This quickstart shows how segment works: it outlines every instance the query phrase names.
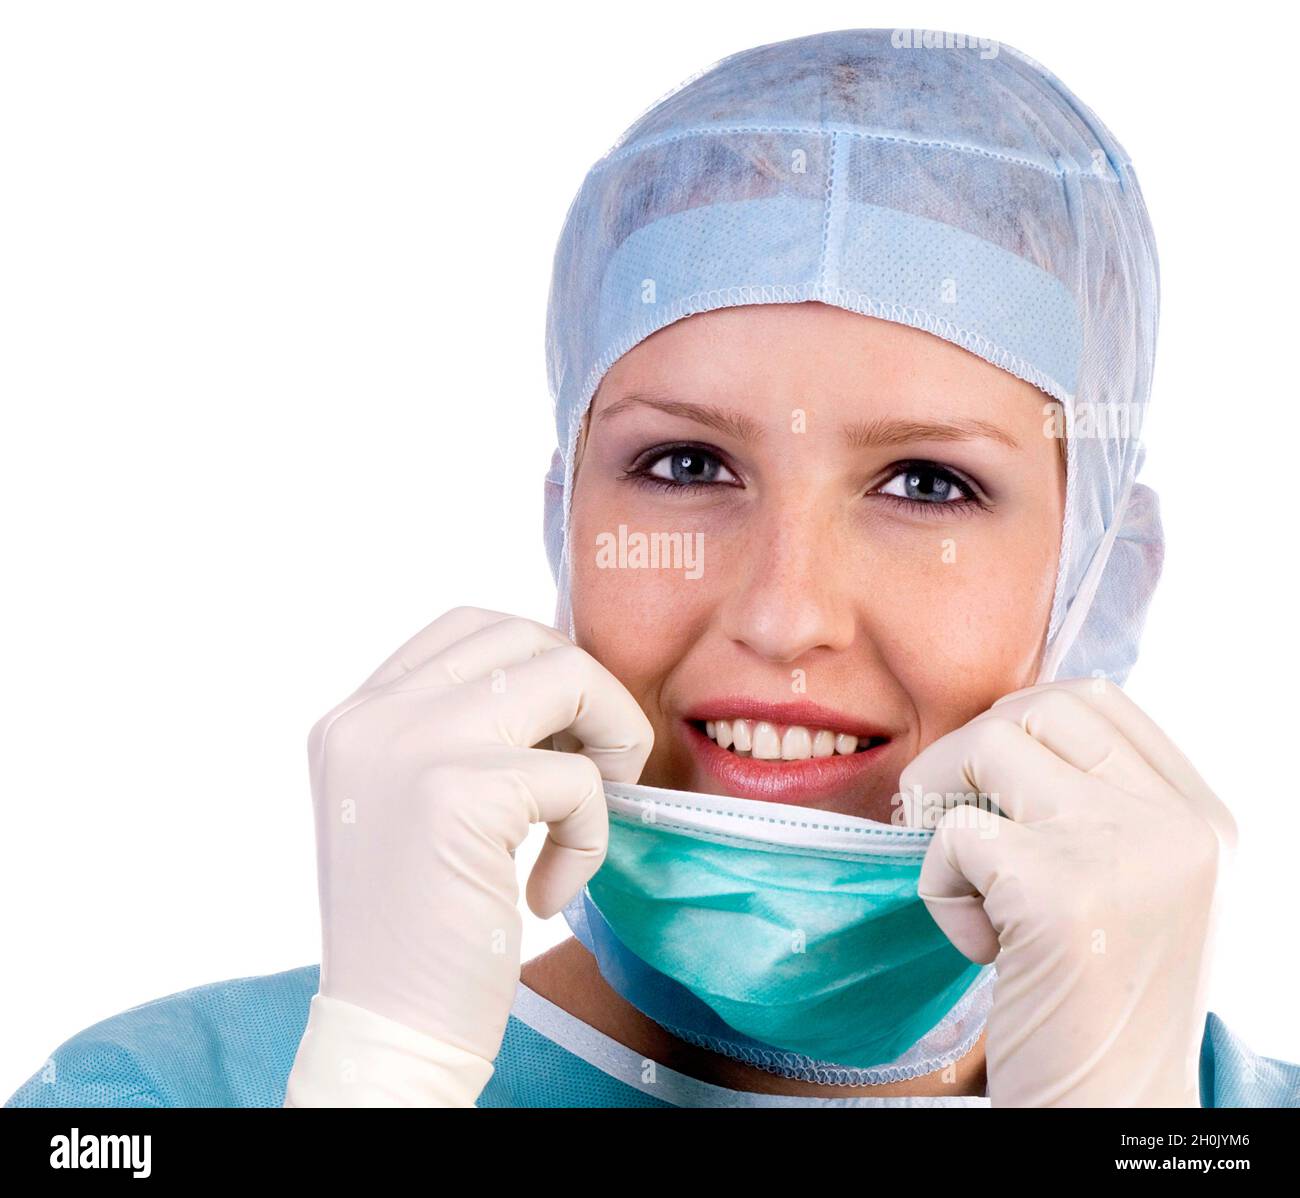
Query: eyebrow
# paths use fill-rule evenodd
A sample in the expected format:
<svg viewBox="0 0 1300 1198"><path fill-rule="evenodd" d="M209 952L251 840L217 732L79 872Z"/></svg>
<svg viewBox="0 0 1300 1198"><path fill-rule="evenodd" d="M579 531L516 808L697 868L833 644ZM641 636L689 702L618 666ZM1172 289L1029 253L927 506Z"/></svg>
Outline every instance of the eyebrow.
<svg viewBox="0 0 1300 1198"><path fill-rule="evenodd" d="M976 418L961 418L937 422L878 418L870 420L845 424L843 430L846 440L855 448L891 447L919 440L948 441L960 441L984 438L995 440L1013 449L1020 449L1020 444L1013 435L994 423Z"/></svg>
<svg viewBox="0 0 1300 1198"><path fill-rule="evenodd" d="M988 438L1018 450L1021 446L1014 436L994 423L976 418L961 418L944 421L922 421L879 417L870 420L846 423L841 427L845 440L852 448L889 448L920 440L948 442ZM598 412L597 418L613 417L637 406L646 406L670 415L694 421L745 443L755 443L763 439L763 426L745 413L713 405L690 403L647 393L631 393Z"/></svg>
<svg viewBox="0 0 1300 1198"><path fill-rule="evenodd" d="M711 405L689 403L673 400L650 394L631 393L598 412L598 418L608 418L622 413L635 406L647 406L671 415L694 421L745 443L756 443L763 438L763 430L761 424L742 412Z"/></svg>

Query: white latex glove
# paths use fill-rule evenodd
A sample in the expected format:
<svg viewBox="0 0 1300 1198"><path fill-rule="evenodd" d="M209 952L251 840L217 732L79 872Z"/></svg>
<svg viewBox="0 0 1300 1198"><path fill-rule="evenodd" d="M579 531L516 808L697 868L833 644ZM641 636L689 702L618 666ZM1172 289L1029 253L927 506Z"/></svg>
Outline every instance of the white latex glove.
<svg viewBox="0 0 1300 1198"><path fill-rule="evenodd" d="M899 787L904 797L929 794L921 820L937 830L924 861L918 890L935 920L958 949L976 963L996 960L997 976L986 1044L989 1091L993 1106L1199 1106L1199 1055L1207 1016L1207 989L1218 880L1236 841L1235 821L1185 757L1123 691L1105 680L1082 679L1044 684L1009 694L966 725L929 746L903 771ZM939 815L929 800L959 792L989 795L996 810L956 805Z"/></svg>
<svg viewBox="0 0 1300 1198"><path fill-rule="evenodd" d="M630 694L603 666L557 631L528 620L468 607L447 612L396 652L356 693L317 722L308 743L315 815L322 932L321 980L288 1085L285 1106L354 1105L472 1105L493 1070L519 979L521 929L514 852L534 822L546 821L549 834L527 883L528 906L543 919L559 911L604 861L608 830L602 779L636 782L654 741L651 725ZM536 747L565 732L582 744L578 753Z"/></svg>

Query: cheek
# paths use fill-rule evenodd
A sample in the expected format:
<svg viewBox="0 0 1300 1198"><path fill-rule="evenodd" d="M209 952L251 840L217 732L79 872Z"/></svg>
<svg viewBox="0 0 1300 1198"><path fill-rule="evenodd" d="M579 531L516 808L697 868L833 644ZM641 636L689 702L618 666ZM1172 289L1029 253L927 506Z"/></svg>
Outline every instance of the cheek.
<svg viewBox="0 0 1300 1198"><path fill-rule="evenodd" d="M875 578L869 605L873 636L885 664L915 704L927 742L965 723L1005 694L1032 684L1048 624L1056 574L1059 528L1046 512L1010 529L992 520L936 529L932 537L890 543L886 538L876 542Z"/></svg>
<svg viewBox="0 0 1300 1198"><path fill-rule="evenodd" d="M718 571L713 568L707 536L702 548L695 534L703 531L686 519L666 527L662 516L637 512L637 505L624 497L603 495L594 489L585 497L576 497L572 514L571 591L577 643L595 657L627 687L653 721L657 721L657 693L662 682L704 634L717 601ZM645 558L651 538L660 538L658 566ZM679 536L675 544L662 539L667 532Z"/></svg>

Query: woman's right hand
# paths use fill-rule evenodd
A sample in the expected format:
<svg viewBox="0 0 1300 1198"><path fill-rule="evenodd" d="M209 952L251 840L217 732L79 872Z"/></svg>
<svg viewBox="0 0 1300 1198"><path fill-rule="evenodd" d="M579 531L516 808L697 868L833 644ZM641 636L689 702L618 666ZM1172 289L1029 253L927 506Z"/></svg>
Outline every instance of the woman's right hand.
<svg viewBox="0 0 1300 1198"><path fill-rule="evenodd" d="M592 657L551 627L500 613L465 607L448 611L398 650L357 691L314 724L308 742L316 831L322 934L320 996L361 1009L490 1063L499 1051L520 974L521 922L514 852L534 822L546 821L549 833L526 886L528 906L543 919L557 913L604 861L609 827L601 779L636 782L654 742L650 722L621 683ZM550 738L565 732L581 743L577 752L554 751Z"/></svg>

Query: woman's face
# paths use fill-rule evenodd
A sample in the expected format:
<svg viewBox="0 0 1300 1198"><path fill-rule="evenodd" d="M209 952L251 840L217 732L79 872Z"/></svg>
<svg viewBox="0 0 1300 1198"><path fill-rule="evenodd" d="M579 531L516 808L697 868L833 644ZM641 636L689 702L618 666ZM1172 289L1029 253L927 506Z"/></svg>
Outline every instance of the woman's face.
<svg viewBox="0 0 1300 1198"><path fill-rule="evenodd" d="M609 370L593 402L572 503L572 601L578 643L621 679L653 723L657 740L641 781L649 785L788 803L889 821L901 769L927 745L987 709L998 697L1034 682L1049 618L1058 558L1066 478L1056 439L1044 433L1049 400L1041 391L936 336L905 326L810 302L721 309L680 320L639 343Z"/></svg>

